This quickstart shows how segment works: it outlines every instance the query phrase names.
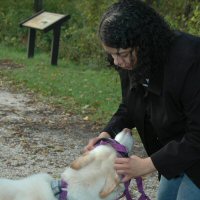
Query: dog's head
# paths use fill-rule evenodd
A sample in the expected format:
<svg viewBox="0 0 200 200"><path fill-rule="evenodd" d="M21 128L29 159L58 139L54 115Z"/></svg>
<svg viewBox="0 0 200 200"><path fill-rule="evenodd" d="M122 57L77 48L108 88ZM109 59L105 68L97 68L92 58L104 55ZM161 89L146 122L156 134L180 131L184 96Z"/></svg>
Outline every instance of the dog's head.
<svg viewBox="0 0 200 200"><path fill-rule="evenodd" d="M96 195L94 199L104 199L108 200L112 199L116 199L116 197L124 191L124 185L120 182L120 178L114 169L114 162L117 155L116 149L112 148L112 144L118 144L116 142L112 143L112 139L110 143L109 142L104 145L100 143L92 151L88 152L81 156L71 163L70 167L63 173L62 177L70 184L70 179L72 182L79 180L79 185L85 185L84 192L87 189L87 194L88 199L91 199L90 195ZM133 140L130 129L124 129L116 135L115 140L122 145L125 146L129 154L132 150L133 144ZM81 186L78 186L77 181L74 185L77 191L79 187L79 191L80 192L74 192L73 195L81 196L83 195L80 191ZM87 188L88 184L91 186ZM102 141L107 141L106 139ZM76 199L81 199L77 197ZM86 193L85 196L86 198Z"/></svg>
<svg viewBox="0 0 200 200"><path fill-rule="evenodd" d="M126 147L128 151L129 154L132 150L134 142L131 132L131 130L127 128L124 128L121 132L116 135L115 140Z"/></svg>

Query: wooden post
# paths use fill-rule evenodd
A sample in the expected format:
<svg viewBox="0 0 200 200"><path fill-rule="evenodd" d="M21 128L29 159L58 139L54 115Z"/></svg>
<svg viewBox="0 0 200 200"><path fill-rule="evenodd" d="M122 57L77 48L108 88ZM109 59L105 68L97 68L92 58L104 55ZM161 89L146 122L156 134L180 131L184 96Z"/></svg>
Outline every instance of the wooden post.
<svg viewBox="0 0 200 200"><path fill-rule="evenodd" d="M29 29L28 42L28 58L34 57L34 53L35 43L36 34L36 30L32 28Z"/></svg>
<svg viewBox="0 0 200 200"><path fill-rule="evenodd" d="M43 0L34 0L34 11L37 12L41 11L43 8Z"/></svg>
<svg viewBox="0 0 200 200"><path fill-rule="evenodd" d="M58 55L59 47L60 33L61 27L62 26L58 25L54 27L53 32L53 39L52 43L51 56L51 64L53 65L57 65Z"/></svg>

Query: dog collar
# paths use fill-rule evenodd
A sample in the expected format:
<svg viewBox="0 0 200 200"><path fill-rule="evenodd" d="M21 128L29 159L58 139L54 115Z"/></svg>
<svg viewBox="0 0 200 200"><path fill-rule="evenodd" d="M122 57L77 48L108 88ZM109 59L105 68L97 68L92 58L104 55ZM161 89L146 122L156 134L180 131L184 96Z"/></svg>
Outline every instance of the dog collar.
<svg viewBox="0 0 200 200"><path fill-rule="evenodd" d="M54 194L58 200L67 200L67 193L68 195L67 189L68 185L67 182L66 182L63 180L53 180L51 183L51 187Z"/></svg>
<svg viewBox="0 0 200 200"><path fill-rule="evenodd" d="M110 138L101 138L95 145L95 147L101 145L110 145L123 157L128 157L128 151L126 147L115 140Z"/></svg>

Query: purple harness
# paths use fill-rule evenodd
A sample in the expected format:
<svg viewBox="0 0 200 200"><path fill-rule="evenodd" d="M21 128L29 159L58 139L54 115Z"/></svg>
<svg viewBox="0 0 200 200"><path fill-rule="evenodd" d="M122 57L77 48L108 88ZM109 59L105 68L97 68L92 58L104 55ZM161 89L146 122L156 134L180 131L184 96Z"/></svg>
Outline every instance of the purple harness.
<svg viewBox="0 0 200 200"><path fill-rule="evenodd" d="M123 145L117 142L116 140L108 138L103 138L97 142L96 147L100 145L111 145L120 155L120 156L124 157L128 157L128 153L127 148ZM142 179L141 177L137 177L136 180L137 188L141 195L138 200L150 200L148 196L145 193L143 188L143 184ZM67 200L67 189L68 185L65 181L61 180L61 192L59 196L59 200ZM132 200L132 198L130 194L129 189L130 181L128 181L124 183L125 189L123 194L117 199L115 200L118 200L124 196L125 196L127 200Z"/></svg>
<svg viewBox="0 0 200 200"><path fill-rule="evenodd" d="M128 152L127 148L123 145L119 143L115 140L110 138L103 138L99 141L98 141L96 146L103 145L108 145L108 144L112 146L122 157L128 157ZM137 188L141 195L138 200L150 200L148 196L145 193L143 187L143 182L141 177L137 177L136 180ZM124 193L117 199L123 198L121 197L125 196L127 200L132 200L129 189L130 181L128 181L124 183L125 188Z"/></svg>

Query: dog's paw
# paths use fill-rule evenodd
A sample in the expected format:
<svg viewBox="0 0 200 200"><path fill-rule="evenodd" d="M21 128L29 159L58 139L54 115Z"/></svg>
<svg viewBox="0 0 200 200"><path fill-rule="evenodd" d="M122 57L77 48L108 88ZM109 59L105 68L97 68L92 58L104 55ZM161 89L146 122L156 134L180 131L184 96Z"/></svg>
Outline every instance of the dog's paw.
<svg viewBox="0 0 200 200"><path fill-rule="evenodd" d="M73 170L78 170L86 166L94 160L94 156L93 158L89 153L87 153L82 156L78 158L74 161L71 163L70 168L75 169Z"/></svg>

